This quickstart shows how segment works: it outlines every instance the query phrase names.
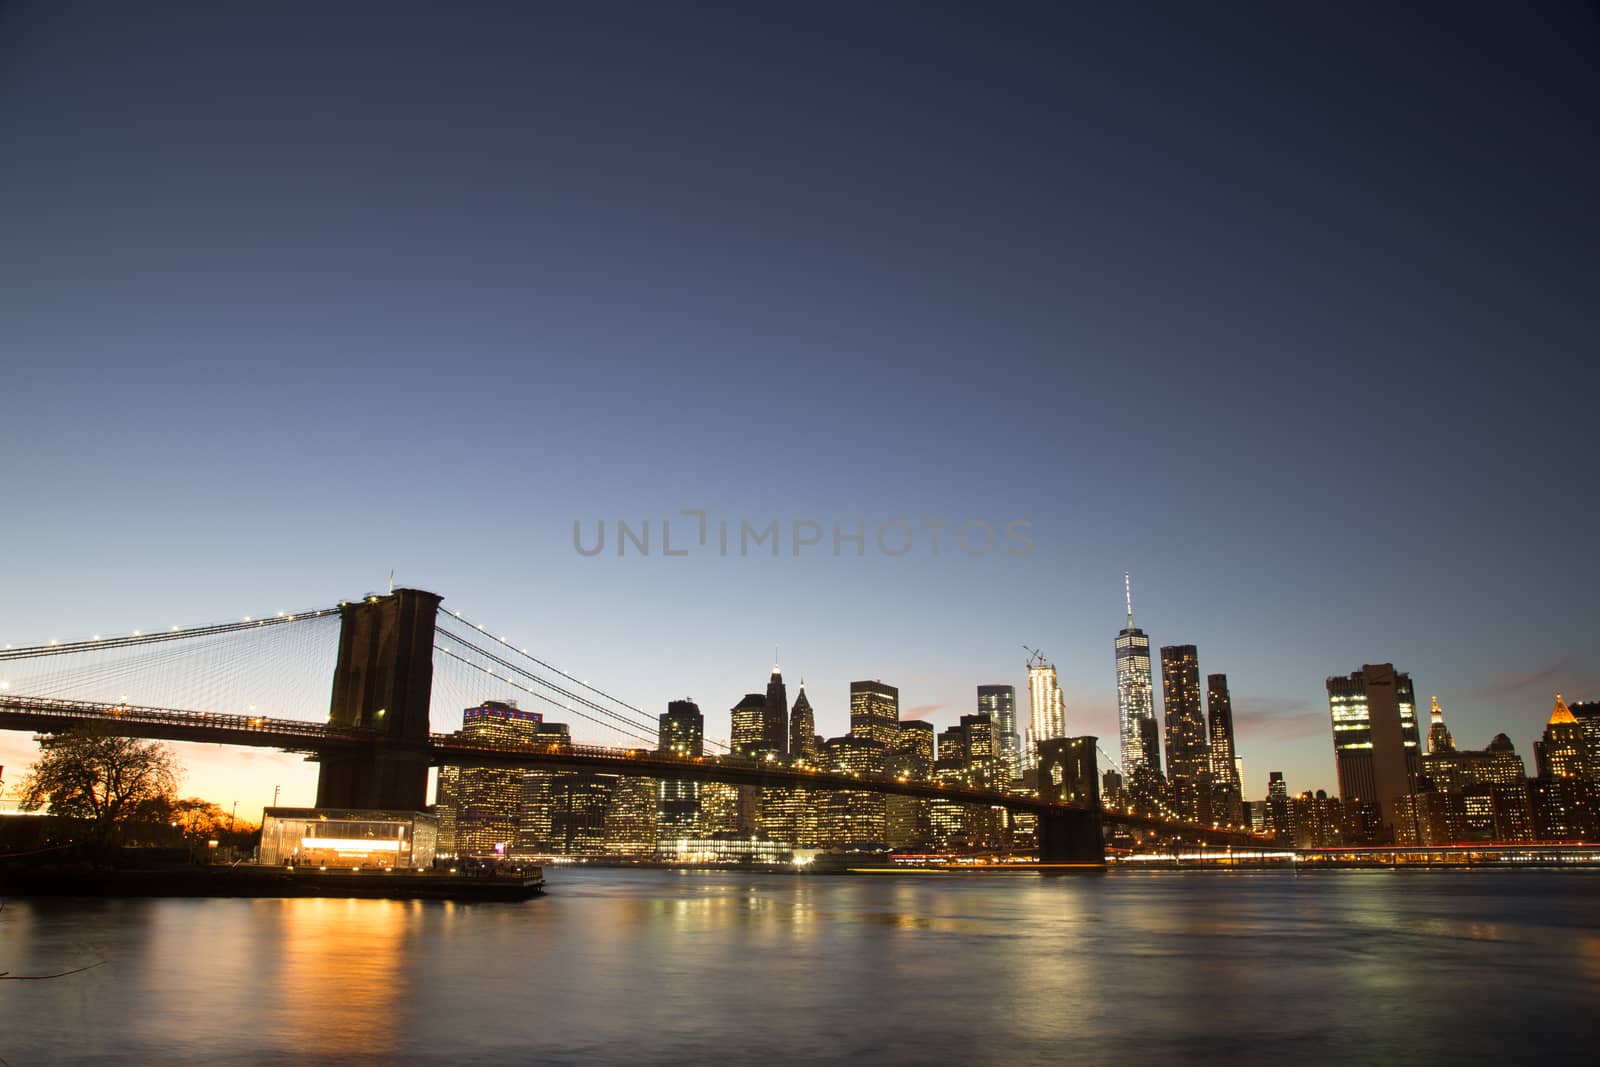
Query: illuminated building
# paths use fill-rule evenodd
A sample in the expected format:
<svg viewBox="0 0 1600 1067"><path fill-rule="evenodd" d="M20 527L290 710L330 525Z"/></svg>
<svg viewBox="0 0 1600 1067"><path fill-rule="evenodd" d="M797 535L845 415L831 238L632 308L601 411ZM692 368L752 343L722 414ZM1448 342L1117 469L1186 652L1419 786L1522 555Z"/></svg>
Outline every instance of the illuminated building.
<svg viewBox="0 0 1600 1067"><path fill-rule="evenodd" d="M741 787L720 782L702 782L700 788L699 829L701 836L723 833L740 833L749 829L753 819L746 819ZM659 837L664 841L670 836L664 826Z"/></svg>
<svg viewBox="0 0 1600 1067"><path fill-rule="evenodd" d="M262 825L259 863L269 866L310 866L336 868L428 869L433 863L437 838L436 818L425 813L315 808L272 808L265 809Z"/></svg>
<svg viewBox="0 0 1600 1067"><path fill-rule="evenodd" d="M1411 679L1388 664L1368 665L1348 676L1336 676L1326 679L1340 793L1348 826L1367 840L1380 844L1393 839L1399 799L1414 792L1421 772L1420 745Z"/></svg>
<svg viewBox="0 0 1600 1067"><path fill-rule="evenodd" d="M731 748L734 753L756 759L762 759L770 749L766 729L766 695L758 693L747 693L731 710Z"/></svg>
<svg viewBox="0 0 1600 1067"><path fill-rule="evenodd" d="M988 715L967 715L939 734L933 775L939 781L966 787L989 788L999 770L994 722ZM929 822L933 842L937 847L969 850L993 848L1001 845L1002 813L994 808L936 799L928 802Z"/></svg>
<svg viewBox="0 0 1600 1067"><path fill-rule="evenodd" d="M819 836L830 845L881 844L886 840L886 811L884 795L873 791L827 790L819 814ZM881 773L887 764L887 755L882 744L868 737L852 734L825 741L822 757L827 770L845 774L870 775Z"/></svg>
<svg viewBox="0 0 1600 1067"><path fill-rule="evenodd" d="M504 856L518 850L524 839L524 778L530 774L548 774L514 769L471 767L445 767L440 770L436 809L445 832L439 849L443 854L465 856ZM456 736L464 740L495 744L571 744L566 724L544 723L541 713L520 710L513 701L486 701L483 705L463 710L463 726Z"/></svg>
<svg viewBox="0 0 1600 1067"><path fill-rule="evenodd" d="M1268 791L1265 803L1265 816L1266 827L1281 844L1292 844L1292 823L1286 782L1282 771L1273 771L1269 773Z"/></svg>
<svg viewBox="0 0 1600 1067"><path fill-rule="evenodd" d="M1555 779L1564 778L1580 778L1593 781L1596 776L1587 738L1581 724L1557 693L1555 704L1542 737L1534 746L1538 777Z"/></svg>
<svg viewBox="0 0 1600 1067"><path fill-rule="evenodd" d="M788 704L785 685L778 665L775 661L767 687L763 715L764 749L780 757L788 755L789 740Z"/></svg>
<svg viewBox="0 0 1600 1067"><path fill-rule="evenodd" d="M720 833L701 837L661 839L656 857L664 862L687 864L761 864L770 865L791 863L795 859L792 847L782 842L773 840L758 834Z"/></svg>
<svg viewBox="0 0 1600 1067"><path fill-rule="evenodd" d="M798 842L801 814L802 792L806 794L805 799L809 802L810 791L803 791L790 787L764 787L757 790L754 827L757 832L777 841L792 845Z"/></svg>
<svg viewBox="0 0 1600 1067"><path fill-rule="evenodd" d="M1428 738L1428 751L1430 755L1455 752L1454 740L1447 727L1436 694L1431 699L1430 726Z"/></svg>
<svg viewBox="0 0 1600 1067"><path fill-rule="evenodd" d="M658 751L681 756L698 756L703 753L704 731L704 720L699 708L692 700L669 701L668 710L658 718Z"/></svg>
<svg viewBox="0 0 1600 1067"><path fill-rule="evenodd" d="M664 836L687 837L696 836L700 811L700 783L692 780L664 778L658 781L657 804L658 833ZM669 701L667 712L658 719L658 751L686 757L703 755L704 723L702 712L692 700Z"/></svg>
<svg viewBox="0 0 1600 1067"><path fill-rule="evenodd" d="M1018 779L1021 774L1021 740L1017 732L1015 689L1010 685L979 685L977 689L977 714L989 716L995 724L999 746L999 761L1002 772L1001 784L1009 783Z"/></svg>
<svg viewBox="0 0 1600 1067"><path fill-rule="evenodd" d="M1022 769L1026 771L1034 769L1037 765L1038 746L1041 741L1066 737L1064 701L1054 665L1045 661L1042 653L1035 651L1028 662L1030 709L1030 722L1023 754Z"/></svg>
<svg viewBox="0 0 1600 1067"><path fill-rule="evenodd" d="M524 857L552 854L554 847L552 818L555 806L557 772L541 770L527 770L522 773L520 780L520 815L514 847L509 850L511 854Z"/></svg>
<svg viewBox="0 0 1600 1067"><path fill-rule="evenodd" d="M656 851L658 828L658 782L654 779L635 776L617 777L612 786L609 805L605 814L603 844L605 854L616 856L650 856Z"/></svg>
<svg viewBox="0 0 1600 1067"><path fill-rule="evenodd" d="M850 736L858 740L871 742L876 747L858 749L860 753L877 752L884 761L894 749L899 739L899 693L896 687L875 681L852 681L850 689L851 708L850 715ZM881 762L874 767L862 769L864 773L882 773L886 765Z"/></svg>
<svg viewBox="0 0 1600 1067"><path fill-rule="evenodd" d="M1236 752L1231 701L1226 674L1207 675L1207 705L1209 724L1209 763L1213 794L1212 814L1216 822L1227 825L1241 825L1243 821L1242 799L1242 777Z"/></svg>
<svg viewBox="0 0 1600 1067"><path fill-rule="evenodd" d="M1544 841L1600 840L1600 789L1596 783L1587 740L1581 724L1557 693L1555 704L1542 737L1534 746L1538 775L1528 783L1535 837Z"/></svg>
<svg viewBox="0 0 1600 1067"><path fill-rule="evenodd" d="M1123 776L1113 768L1105 770L1102 775L1102 796L1105 807L1109 810L1122 810L1126 801Z"/></svg>
<svg viewBox="0 0 1600 1067"><path fill-rule="evenodd" d="M906 720L899 723L891 773L903 774L914 780L931 779L935 756L934 729L931 723L920 720Z"/></svg>
<svg viewBox="0 0 1600 1067"><path fill-rule="evenodd" d="M1295 848L1320 848L1337 847L1342 844L1342 811L1338 798L1329 798L1324 790L1317 790L1314 794L1308 791L1289 800L1289 822L1292 829L1292 841Z"/></svg>
<svg viewBox="0 0 1600 1067"><path fill-rule="evenodd" d="M802 680L789 720L790 739L789 746L789 754L792 760L802 763L814 763L818 755L815 733L814 711L804 691L804 684Z"/></svg>
<svg viewBox="0 0 1600 1067"><path fill-rule="evenodd" d="M455 814L459 799L459 767L447 765L440 767L437 775L435 804L434 809L436 821L436 841L438 853L445 856L455 856Z"/></svg>
<svg viewBox="0 0 1600 1067"><path fill-rule="evenodd" d="M1142 630L1134 627L1131 600L1131 576L1125 572L1125 588L1127 596L1126 627L1116 636L1115 647L1120 736L1120 759L1130 787L1137 776L1135 772L1144 768L1159 773L1159 757L1152 730L1154 723L1152 663L1149 638Z"/></svg>
<svg viewBox="0 0 1600 1067"><path fill-rule="evenodd" d="M606 854L605 838L607 814L617 776L582 772L564 772L554 778L551 800L551 832L548 850L551 854L571 856L597 856Z"/></svg>
<svg viewBox="0 0 1600 1067"><path fill-rule="evenodd" d="M1396 806L1395 843L1400 846L1439 846L1469 841L1471 837L1470 825L1464 795L1458 792L1443 792L1428 788L1424 782L1418 792L1400 797Z"/></svg>
<svg viewBox="0 0 1600 1067"><path fill-rule="evenodd" d="M1533 823L1527 781L1520 778L1514 783L1482 782L1466 786L1461 792L1466 813L1468 840L1501 843L1526 843L1534 840Z"/></svg>
<svg viewBox="0 0 1600 1067"><path fill-rule="evenodd" d="M1600 764L1600 701L1575 701L1568 705L1570 712L1577 720L1588 742L1592 760ZM1596 767L1596 773L1600 775L1600 767Z"/></svg>
<svg viewBox="0 0 1600 1067"><path fill-rule="evenodd" d="M1166 729L1167 775L1176 809L1183 820L1204 823L1210 821L1210 772L1205 719L1202 711L1196 646L1191 645L1161 647L1163 698Z"/></svg>
<svg viewBox="0 0 1600 1067"><path fill-rule="evenodd" d="M961 715L959 723L963 738L968 785L978 788L997 788L1000 783L1000 769L999 742L994 719L987 714Z"/></svg>
<svg viewBox="0 0 1600 1067"><path fill-rule="evenodd" d="M1461 791L1479 783L1521 784L1526 776L1525 766L1509 738L1504 733L1496 735L1484 750L1462 750L1451 747L1441 751L1431 751L1422 758L1422 777L1428 779L1439 791ZM1434 744L1430 738L1430 750Z"/></svg>
<svg viewBox="0 0 1600 1067"><path fill-rule="evenodd" d="M888 760L887 771L890 775L918 781L930 780L933 776L935 747L933 724L920 720L900 721L896 747ZM930 800L921 798L893 795L886 795L885 800L885 841L892 848L924 847L931 842Z"/></svg>
<svg viewBox="0 0 1600 1067"><path fill-rule="evenodd" d="M1535 840L1542 841L1600 841L1600 799L1594 782L1578 777L1538 777L1527 781Z"/></svg>

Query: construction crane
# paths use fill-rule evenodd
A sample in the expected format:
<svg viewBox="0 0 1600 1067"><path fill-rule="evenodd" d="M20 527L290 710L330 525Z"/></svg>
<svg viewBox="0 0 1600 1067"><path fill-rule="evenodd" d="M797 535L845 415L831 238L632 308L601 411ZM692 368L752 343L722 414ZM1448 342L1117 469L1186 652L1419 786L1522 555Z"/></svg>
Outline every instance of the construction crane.
<svg viewBox="0 0 1600 1067"><path fill-rule="evenodd" d="M1023 645L1022 647L1031 655L1027 664L1028 668L1048 666L1047 661L1042 651Z"/></svg>

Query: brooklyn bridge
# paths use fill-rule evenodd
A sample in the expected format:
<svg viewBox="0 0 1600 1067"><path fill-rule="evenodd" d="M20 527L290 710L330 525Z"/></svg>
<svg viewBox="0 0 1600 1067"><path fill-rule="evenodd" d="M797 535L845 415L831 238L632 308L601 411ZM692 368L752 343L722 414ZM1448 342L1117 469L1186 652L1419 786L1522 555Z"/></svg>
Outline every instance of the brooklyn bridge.
<svg viewBox="0 0 1600 1067"><path fill-rule="evenodd" d="M431 766L568 770L784 789L876 793L1003 809L1035 817L1040 863L1103 864L1108 827L1208 844L1258 845L1252 835L1121 812L1071 800L1048 785L1036 793L751 760L732 754L681 755L657 746L655 717L443 607L441 596L421 590L399 589L314 610L234 621L0 650L0 728L52 735L91 723L121 735L183 742L262 747L303 754L318 763L318 808L424 810ZM507 694L532 697L582 722L589 738L542 743L492 743L433 728L435 706L458 708Z"/></svg>

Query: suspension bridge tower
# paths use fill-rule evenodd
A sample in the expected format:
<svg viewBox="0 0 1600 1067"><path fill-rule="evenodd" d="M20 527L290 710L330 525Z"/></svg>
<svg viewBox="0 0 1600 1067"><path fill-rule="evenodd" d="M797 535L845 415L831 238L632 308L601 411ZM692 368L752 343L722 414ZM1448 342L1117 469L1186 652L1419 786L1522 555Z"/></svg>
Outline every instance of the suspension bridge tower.
<svg viewBox="0 0 1600 1067"><path fill-rule="evenodd" d="M376 736L368 750L322 755L316 803L319 808L419 811L425 808L429 762L429 720L436 614L443 597L428 591L401 588L385 596L371 595L361 601L341 604L341 631L330 704L330 725L370 730Z"/></svg>

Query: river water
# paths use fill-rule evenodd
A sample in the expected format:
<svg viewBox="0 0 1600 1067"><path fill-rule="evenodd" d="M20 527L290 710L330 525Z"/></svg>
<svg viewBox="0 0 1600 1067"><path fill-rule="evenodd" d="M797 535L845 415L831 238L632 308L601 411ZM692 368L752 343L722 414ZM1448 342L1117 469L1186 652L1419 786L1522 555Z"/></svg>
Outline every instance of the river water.
<svg viewBox="0 0 1600 1067"><path fill-rule="evenodd" d="M49 981L0 981L0 1058L14 1067L37 1063L588 1062L1135 1063L1178 1060L1440 1063L1495 1059L1592 1062L1600 1029L1600 875L1553 872L1148 872L1044 877L1034 874L817 877L555 868L547 896L520 904L305 900L8 900L0 914L0 971L38 975L96 963L92 970Z"/></svg>

